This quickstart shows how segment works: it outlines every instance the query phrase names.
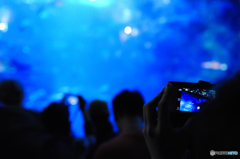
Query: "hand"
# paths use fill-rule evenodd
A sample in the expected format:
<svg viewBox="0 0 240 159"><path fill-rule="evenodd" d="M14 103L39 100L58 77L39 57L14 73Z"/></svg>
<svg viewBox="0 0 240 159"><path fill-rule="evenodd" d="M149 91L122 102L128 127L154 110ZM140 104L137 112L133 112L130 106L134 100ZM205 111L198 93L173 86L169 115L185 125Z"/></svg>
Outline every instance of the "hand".
<svg viewBox="0 0 240 159"><path fill-rule="evenodd" d="M187 125L182 128L178 129L172 128L169 118L169 100L171 95L172 89L172 84L168 83L166 88L163 88L161 92L158 95L145 105L143 109L144 113L144 128L143 133L148 147L151 155L152 159L175 159L182 158L188 147L190 139L190 130ZM156 107L158 107L158 112L156 111Z"/></svg>
<svg viewBox="0 0 240 159"><path fill-rule="evenodd" d="M86 110L85 109L85 107L86 101L82 98L84 97L78 96L77 97L79 102L79 106L82 111Z"/></svg>

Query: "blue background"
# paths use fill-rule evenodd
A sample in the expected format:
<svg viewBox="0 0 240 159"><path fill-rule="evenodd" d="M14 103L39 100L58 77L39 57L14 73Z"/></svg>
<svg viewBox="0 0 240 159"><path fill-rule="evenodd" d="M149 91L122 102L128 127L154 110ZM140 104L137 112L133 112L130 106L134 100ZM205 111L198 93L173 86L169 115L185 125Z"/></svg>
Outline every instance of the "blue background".
<svg viewBox="0 0 240 159"><path fill-rule="evenodd" d="M28 109L42 111L50 102L61 100L65 93L78 94L83 96L89 104L93 99L100 99L108 102L109 108L112 114L111 99L123 89L140 90L146 103L157 94L168 81L177 81L196 82L201 79L215 83L227 76L231 76L238 70L240 63L239 44L240 40L239 23L239 4L228 1L208 0L194 1L182 0L103 0L6 0L0 0L0 80L12 78L20 81L24 88L25 96L23 105ZM75 136L80 137L85 136L82 129L83 121L82 115L76 106L70 106L72 126ZM114 123L115 130L117 130L111 113L110 121ZM130 31L124 29L130 27Z"/></svg>

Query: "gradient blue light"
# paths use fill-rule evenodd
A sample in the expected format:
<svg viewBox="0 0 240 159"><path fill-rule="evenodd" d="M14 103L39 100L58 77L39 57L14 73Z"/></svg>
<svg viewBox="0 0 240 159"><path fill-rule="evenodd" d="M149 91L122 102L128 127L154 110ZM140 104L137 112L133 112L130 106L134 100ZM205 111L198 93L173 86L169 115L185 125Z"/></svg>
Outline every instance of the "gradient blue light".
<svg viewBox="0 0 240 159"><path fill-rule="evenodd" d="M114 96L123 89L138 90L142 93L146 103L161 91L162 87L169 81L197 82L203 80L214 83L226 77L234 74L240 65L239 42L239 30L236 18L239 11L233 4L227 1L219 1L157 0L142 0L138 1L128 0L115 1L111 0L1 0L0 4L0 23L5 23L9 26L6 32L0 31L0 79L12 78L20 81L25 90L24 107L41 112L50 102L61 100L66 93L80 95L86 99L87 105L95 99L107 100L111 113L110 119L114 124L111 101ZM84 136L83 127L83 117L77 106L70 106L72 126L75 136L80 137ZM124 29L130 25L132 29L130 34L125 34ZM204 67L210 63L211 67Z"/></svg>

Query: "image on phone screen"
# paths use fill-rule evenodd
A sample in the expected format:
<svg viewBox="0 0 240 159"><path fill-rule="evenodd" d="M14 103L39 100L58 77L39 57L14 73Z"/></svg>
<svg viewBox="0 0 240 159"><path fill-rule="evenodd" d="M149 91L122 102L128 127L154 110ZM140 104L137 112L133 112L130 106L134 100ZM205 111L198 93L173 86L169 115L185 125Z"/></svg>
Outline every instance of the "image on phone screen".
<svg viewBox="0 0 240 159"><path fill-rule="evenodd" d="M191 112L199 112L204 105L204 103L205 103L215 98L216 94L216 92L215 90L199 89L183 88L180 88L179 90L180 94L180 98L178 98L178 100L180 103L179 107L176 109L180 111Z"/></svg>

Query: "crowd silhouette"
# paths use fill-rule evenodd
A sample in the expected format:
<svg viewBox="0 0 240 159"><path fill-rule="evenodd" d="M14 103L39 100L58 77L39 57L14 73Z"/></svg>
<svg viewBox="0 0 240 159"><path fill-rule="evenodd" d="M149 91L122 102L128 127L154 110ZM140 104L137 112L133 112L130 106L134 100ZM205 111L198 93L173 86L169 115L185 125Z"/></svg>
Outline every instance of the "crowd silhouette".
<svg viewBox="0 0 240 159"><path fill-rule="evenodd" d="M103 159L126 159L131 158L146 159L151 158L156 159L173 158L194 159L211 158L210 152L214 150L225 151L235 151L235 156L230 157L239 157L237 153L240 151L239 136L239 106L240 74L228 80L223 81L216 85L216 98L209 103L197 114L193 116L180 128L172 127L169 115L169 105L172 93L172 86L169 82L157 96L144 105L144 101L142 95L137 91L132 91L124 90L117 94L112 101L114 115L119 131L118 133L113 131L113 127L108 119L110 114L106 102L99 100L95 100L90 103L89 109L85 108L86 102L82 96L78 96L79 103L79 107L83 114L85 123L84 127L87 138L77 139L72 136L70 127L68 107L64 102L56 103L58 102L51 103L40 113L35 112L25 109L22 105L23 95L23 89L17 81L11 80L5 80L0 83L0 101L2 105L0 108L0 158L49 158ZM224 158L224 155L214 157Z"/></svg>

